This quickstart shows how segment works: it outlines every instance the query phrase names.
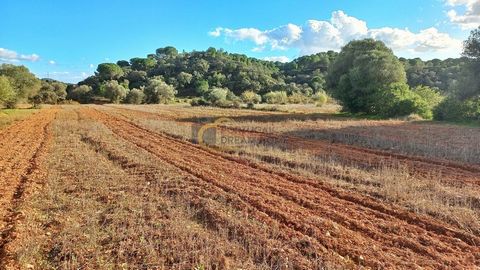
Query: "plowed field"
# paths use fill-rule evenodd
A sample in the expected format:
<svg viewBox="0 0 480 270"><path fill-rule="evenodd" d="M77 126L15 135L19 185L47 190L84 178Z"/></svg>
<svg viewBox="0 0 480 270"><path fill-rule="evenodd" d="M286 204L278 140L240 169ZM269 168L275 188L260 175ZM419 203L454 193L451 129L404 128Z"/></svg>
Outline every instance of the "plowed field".
<svg viewBox="0 0 480 270"><path fill-rule="evenodd" d="M162 112L152 113L97 106L77 106L45 110L0 131L0 213L4 218L1 224L0 269L89 269L93 268L154 269L342 269L347 268L398 269L474 269L480 266L480 237L474 226L467 228L447 218L436 218L436 214L424 213L362 190L333 184L334 173L321 173L315 177L282 168L270 162L263 162L217 148L202 146L143 124L141 120L163 121ZM400 164L412 178L433 185L445 185L438 189L449 196L449 187L474 189L468 195L470 204L479 201L478 193L480 169L477 165L383 151L355 146L270 133L240 130L234 127L222 126L223 132L250 137L282 138L289 147L313 156L330 153L344 163L367 168L361 180L369 181L369 174L387 164ZM469 205L466 218L476 219L479 205ZM177 125L193 124L187 121L177 121ZM174 116L166 114L168 121L176 121ZM431 178L434 173L439 179Z"/></svg>

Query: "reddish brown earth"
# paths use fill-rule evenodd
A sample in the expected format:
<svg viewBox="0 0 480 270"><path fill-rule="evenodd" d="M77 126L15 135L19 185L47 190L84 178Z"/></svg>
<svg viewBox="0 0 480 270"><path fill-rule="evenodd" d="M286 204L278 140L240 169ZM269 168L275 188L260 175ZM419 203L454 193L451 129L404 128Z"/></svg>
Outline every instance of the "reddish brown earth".
<svg viewBox="0 0 480 270"><path fill-rule="evenodd" d="M46 172L40 168L40 160L46 155L48 143L51 138L49 130L49 125L55 117L56 113L56 109L45 109L30 117L5 128L0 131L0 235L0 262L5 263L7 259L5 252L5 245L15 237L15 223L17 219L22 218L22 214L16 211L17 204L22 200L28 186L34 181L41 181L40 176Z"/></svg>
<svg viewBox="0 0 480 270"><path fill-rule="evenodd" d="M277 241L277 245L272 247L272 253L279 254L289 260L294 269L311 269L318 258L334 264L347 265L352 261L358 266L377 268L405 268L414 269L420 267L431 269L473 269L480 264L480 237L466 233L435 219L409 212L400 208L363 195L339 189L319 181L314 181L300 176L277 172L269 166L254 163L161 134L154 133L123 118L89 108L81 110L81 115L103 123L116 135L151 153L159 159L176 167L184 174L190 176L195 193L191 195L193 204L201 204L221 197L245 215L269 226L277 226L282 233L270 237ZM213 224L223 224L228 222L228 214L213 210L205 213ZM235 232L246 237L258 236L260 243L272 243L267 239L262 242L262 237L266 237L257 231L246 228L235 228ZM359 157L370 161L369 154L379 159L383 156L373 151L361 151ZM469 167L465 168L441 163L432 166L448 166L452 169L475 173ZM331 149L352 157L353 148L342 148L338 150L333 145ZM422 160L414 159L407 159L416 165ZM305 143L302 141L294 141L291 143Z"/></svg>
<svg viewBox="0 0 480 270"><path fill-rule="evenodd" d="M480 185L480 166L443 160L439 160L416 156L411 156L379 150L371 149L338 143L333 143L323 140L315 140L302 138L291 136L286 136L263 132L249 131L227 127L220 127L225 132L229 132L237 136L246 137L253 137L275 141L284 142L290 147L294 149L304 150L319 155L327 155L342 160L342 162L363 167L367 167L378 168L387 165L404 167L413 175L421 176L430 178L435 177L443 182L456 186L466 184ZM116 111L123 115L137 118L175 121L175 116L159 114L131 109L115 108ZM176 122L180 125L198 125L198 123L190 122Z"/></svg>

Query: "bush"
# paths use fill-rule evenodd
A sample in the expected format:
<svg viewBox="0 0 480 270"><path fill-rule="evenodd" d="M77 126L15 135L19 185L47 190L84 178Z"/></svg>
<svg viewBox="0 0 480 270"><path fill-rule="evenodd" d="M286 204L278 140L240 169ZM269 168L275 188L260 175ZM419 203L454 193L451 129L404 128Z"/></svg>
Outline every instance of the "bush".
<svg viewBox="0 0 480 270"><path fill-rule="evenodd" d="M9 102L8 101L12 100L12 99L15 94L14 90L10 83L9 79L5 76L0 76L0 105L4 105Z"/></svg>
<svg viewBox="0 0 480 270"><path fill-rule="evenodd" d="M241 100L246 103L249 107L253 107L254 104L257 104L261 102L261 96L252 91L246 91L241 94Z"/></svg>
<svg viewBox="0 0 480 270"><path fill-rule="evenodd" d="M129 104L142 104L144 100L145 96L144 92L140 89L133 88L135 89L130 90L125 99L125 102Z"/></svg>
<svg viewBox="0 0 480 270"><path fill-rule="evenodd" d="M326 93L322 91L321 92L317 92L312 98L316 103L316 104L318 107L322 107L324 105L328 102L328 97Z"/></svg>
<svg viewBox="0 0 480 270"><path fill-rule="evenodd" d="M465 101L461 101L453 97L448 97L441 102L434 110L433 114L435 120L451 121L474 120L480 120L480 99L470 99Z"/></svg>
<svg viewBox="0 0 480 270"><path fill-rule="evenodd" d="M214 105L217 106L223 103L226 103L229 90L225 88L212 88L206 95L206 99Z"/></svg>
<svg viewBox="0 0 480 270"><path fill-rule="evenodd" d="M117 80L111 80L113 81L106 82L105 85L105 93L107 98L109 98L110 102L115 103L120 103L127 95L127 90L123 85L119 84Z"/></svg>
<svg viewBox="0 0 480 270"><path fill-rule="evenodd" d="M294 93L293 93L288 97L288 101L289 103L298 104L303 104L308 103L309 99L307 96L301 93L297 92Z"/></svg>
<svg viewBox="0 0 480 270"><path fill-rule="evenodd" d="M286 92L284 91L272 91L274 92L270 92L264 95L264 101L269 104L285 104L288 102L288 98Z"/></svg>
<svg viewBox="0 0 480 270"><path fill-rule="evenodd" d="M68 98L77 101L81 103L87 103L91 100L92 88L92 87L85 85L80 85L75 88L69 93Z"/></svg>
<svg viewBox="0 0 480 270"><path fill-rule="evenodd" d="M41 104L57 104L58 100L58 97L56 93L51 91L40 91L39 93L32 98L31 99L32 104L33 102L34 107L38 107Z"/></svg>
<svg viewBox="0 0 480 270"><path fill-rule="evenodd" d="M190 103L192 107L193 106L209 106L212 104L203 98L193 98Z"/></svg>
<svg viewBox="0 0 480 270"><path fill-rule="evenodd" d="M173 86L169 85L160 79L152 79L144 90L145 98L146 102L155 104L162 103L166 104L173 101L177 92Z"/></svg>
<svg viewBox="0 0 480 270"><path fill-rule="evenodd" d="M419 92L424 91L424 93L418 93L410 89L406 83L393 83L386 89L382 90L372 104L375 113L383 117L391 117L406 116L412 114L417 114L426 119L431 119L433 115L432 111L433 107L437 105L438 101L441 97L427 89L419 90ZM431 95L432 100L425 99L430 95Z"/></svg>

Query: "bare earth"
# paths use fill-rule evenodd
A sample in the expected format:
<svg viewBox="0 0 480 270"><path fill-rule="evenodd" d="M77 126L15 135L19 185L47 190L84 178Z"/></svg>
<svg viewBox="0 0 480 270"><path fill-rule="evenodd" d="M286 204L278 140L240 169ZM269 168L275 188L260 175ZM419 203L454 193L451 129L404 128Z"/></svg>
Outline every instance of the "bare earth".
<svg viewBox="0 0 480 270"><path fill-rule="evenodd" d="M190 128L195 122L191 115L200 115L196 108L189 114L176 108L163 107L151 113L142 109L98 106L66 106L62 108L45 109L26 119L0 130L0 219L0 269L89 269L93 268L156 269L342 269L346 268L403 269L474 269L480 265L480 239L478 225L480 166L473 162L463 162L456 158L435 158L322 139L275 133L242 130L239 126L221 126L223 132L250 137L283 138L290 149L315 157L328 154L350 171L364 170L362 175L345 175L333 170L301 172L295 169L302 159L284 160L266 152L261 153L262 159L255 158L245 149L238 153L200 146L177 134L169 126L153 128L165 121ZM420 211L411 206L414 202L393 197L380 189L383 183L373 181L375 171L386 166L405 171L408 178L427 184L433 191L441 190L445 209L465 213L462 217L448 214L442 215L432 210ZM222 110L204 111L204 117L237 116L244 112ZM463 194L469 201L453 204L449 200L465 189L471 192ZM261 115L281 117L279 113L257 112Z"/></svg>

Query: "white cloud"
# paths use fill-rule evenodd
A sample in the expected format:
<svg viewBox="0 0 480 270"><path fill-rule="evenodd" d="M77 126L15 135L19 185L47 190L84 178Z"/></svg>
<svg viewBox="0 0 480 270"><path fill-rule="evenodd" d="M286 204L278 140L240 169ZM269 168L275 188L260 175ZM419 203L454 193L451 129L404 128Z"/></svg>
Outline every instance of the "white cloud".
<svg viewBox="0 0 480 270"><path fill-rule="evenodd" d="M270 57L264 57L263 60L275 62L278 62L276 61L284 63L291 61L290 60L287 56L272 56Z"/></svg>
<svg viewBox="0 0 480 270"><path fill-rule="evenodd" d="M91 64L90 63L89 68L94 68L94 66L95 65Z"/></svg>
<svg viewBox="0 0 480 270"><path fill-rule="evenodd" d="M54 65L57 63L53 60L49 60L48 62L50 65Z"/></svg>
<svg viewBox="0 0 480 270"><path fill-rule="evenodd" d="M453 38L448 34L440 32L434 27L428 28L415 33L407 29L403 29L387 27L369 29L366 22L346 14L342 11L334 11L329 21L309 20L302 26L289 24L268 30L261 30L254 28L248 28L232 29L219 27L208 34L215 37L224 36L227 40L242 41L252 41L256 46L253 51L261 51L268 47L272 50L283 49L298 49L301 55L310 54L330 50L338 50L347 43L352 40L366 38L373 38L384 42L398 54L402 56L414 57L418 56L430 58L437 57L451 57L460 56L462 42ZM448 0L452 1L472 1L470 0Z"/></svg>
<svg viewBox="0 0 480 270"><path fill-rule="evenodd" d="M15 62L26 61L35 62L39 60L40 58L37 54L33 54L29 55L19 54L15 51L3 48L0 48L0 61L7 62Z"/></svg>
<svg viewBox="0 0 480 270"><path fill-rule="evenodd" d="M220 36L223 29L224 28L218 27L213 31L207 33L210 34L208 35L215 37L216 37Z"/></svg>
<svg viewBox="0 0 480 270"><path fill-rule="evenodd" d="M457 24L464 30L477 28L480 24L480 0L445 0L448 6L453 7L446 13L452 23ZM463 7L463 14L460 14L454 9L459 7Z"/></svg>

